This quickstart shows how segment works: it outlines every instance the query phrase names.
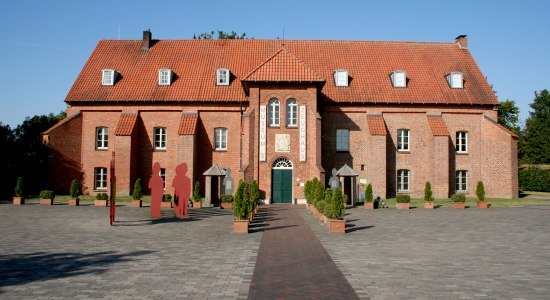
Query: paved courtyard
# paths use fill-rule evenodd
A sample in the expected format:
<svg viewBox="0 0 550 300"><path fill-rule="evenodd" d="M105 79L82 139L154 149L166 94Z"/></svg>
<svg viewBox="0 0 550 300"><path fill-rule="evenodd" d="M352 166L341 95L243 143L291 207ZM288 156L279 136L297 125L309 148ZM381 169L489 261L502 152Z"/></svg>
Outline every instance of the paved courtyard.
<svg viewBox="0 0 550 300"><path fill-rule="evenodd" d="M157 221L150 221L147 208L117 207L117 226L108 226L108 209L94 206L73 207L58 205L50 207L33 204L18 207L8 204L0 204L0 299L89 299L93 298L140 299L182 298L193 299L247 298L262 237L283 227L284 212L277 212L278 223L268 232L269 224L256 224L249 235L232 235L230 211L211 209L192 211L192 220L181 221L168 218ZM348 210L349 227L347 235L330 235L325 228L305 210L293 211L292 223L301 218L313 232L359 297L377 299L549 299L550 292L550 207L526 207L522 208L506 208L454 210L445 208L429 211L420 208L406 211L392 209L369 211L358 208ZM263 222L268 223L275 219L265 218ZM304 249L294 249L298 253Z"/></svg>

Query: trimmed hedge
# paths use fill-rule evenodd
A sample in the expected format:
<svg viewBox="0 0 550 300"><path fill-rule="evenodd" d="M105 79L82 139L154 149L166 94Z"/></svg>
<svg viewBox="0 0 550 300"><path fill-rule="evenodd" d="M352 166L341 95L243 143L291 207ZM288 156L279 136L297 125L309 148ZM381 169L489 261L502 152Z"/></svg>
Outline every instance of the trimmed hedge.
<svg viewBox="0 0 550 300"><path fill-rule="evenodd" d="M485 201L485 194L484 185L482 181L478 181L476 189L476 195L478 199L478 201Z"/></svg>
<svg viewBox="0 0 550 300"><path fill-rule="evenodd" d="M49 190L42 190L40 193L40 198L43 199L52 199L52 201L55 197L55 193L53 191Z"/></svg>
<svg viewBox="0 0 550 300"><path fill-rule="evenodd" d="M410 197L409 195L403 194L397 194L396 197L396 202L399 203L410 203L411 198Z"/></svg>
<svg viewBox="0 0 550 300"><path fill-rule="evenodd" d="M71 198L76 199L81 195L80 182L77 180L79 179L75 179L71 182L70 193Z"/></svg>
<svg viewBox="0 0 550 300"><path fill-rule="evenodd" d="M233 195L227 194L225 194L221 196L221 202L224 203L233 203L234 199Z"/></svg>
<svg viewBox="0 0 550 300"><path fill-rule="evenodd" d="M162 201L165 202L172 202L172 195L170 194L165 194L163 197ZM106 200L105 198L104 200Z"/></svg>
<svg viewBox="0 0 550 300"><path fill-rule="evenodd" d="M249 191L249 186L247 182L243 180L239 180L239 184L234 197L233 206L232 211L233 209L233 214L236 220L247 220L250 215L249 204L250 200Z"/></svg>
<svg viewBox="0 0 550 300"><path fill-rule="evenodd" d="M142 180L139 177L135 182L133 192L132 194L132 198L135 200L140 200L143 196Z"/></svg>
<svg viewBox="0 0 550 300"><path fill-rule="evenodd" d="M365 202L373 202L374 200L372 186L373 185L369 184L368 185L366 189L365 196Z"/></svg>
<svg viewBox="0 0 550 300"><path fill-rule="evenodd" d="M96 195L96 199L99 200L108 200L108 194L106 193L99 193Z"/></svg>
<svg viewBox="0 0 550 300"><path fill-rule="evenodd" d="M550 169L546 170L541 169L533 166L528 168L523 168L519 170L519 183L521 191L531 191L550 192Z"/></svg>
<svg viewBox="0 0 550 300"><path fill-rule="evenodd" d="M456 193L451 196L452 201L455 202L465 202L466 200L465 194L460 193Z"/></svg>
<svg viewBox="0 0 550 300"><path fill-rule="evenodd" d="M23 197L24 193L24 186L23 177L18 177L15 188L14 193L16 198L17 197Z"/></svg>
<svg viewBox="0 0 550 300"><path fill-rule="evenodd" d="M425 184L424 195L424 201L427 202L432 202L434 199L433 194L431 188L431 184L430 182L426 182Z"/></svg>

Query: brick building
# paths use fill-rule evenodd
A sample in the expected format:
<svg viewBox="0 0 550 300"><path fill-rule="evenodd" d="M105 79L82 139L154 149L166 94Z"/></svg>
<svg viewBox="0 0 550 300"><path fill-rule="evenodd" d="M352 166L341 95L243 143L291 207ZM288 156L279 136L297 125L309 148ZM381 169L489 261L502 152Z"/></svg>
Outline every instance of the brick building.
<svg viewBox="0 0 550 300"><path fill-rule="evenodd" d="M146 185L154 162L160 163L168 194L173 192L171 186L177 164L187 163L190 182L200 181L208 202L216 205L220 194L232 191L239 179L258 180L263 199L275 203L303 202L304 183L315 176L327 183L333 174L353 201L361 196L367 183L372 183L375 196L392 197L397 193L407 193L414 197L422 197L425 182L431 181L435 197L446 197L458 191L473 197L478 180L484 181L487 197L517 197L517 136L496 123L498 100L468 50L466 36L459 36L454 43L276 40L152 40L150 31L145 31L142 40L102 40L98 44L66 97L68 117L43 134L53 153L50 184L56 190L67 191L73 178L82 178L84 193L93 194L107 189L109 163L114 150L117 194L129 195L136 179L141 177Z"/></svg>

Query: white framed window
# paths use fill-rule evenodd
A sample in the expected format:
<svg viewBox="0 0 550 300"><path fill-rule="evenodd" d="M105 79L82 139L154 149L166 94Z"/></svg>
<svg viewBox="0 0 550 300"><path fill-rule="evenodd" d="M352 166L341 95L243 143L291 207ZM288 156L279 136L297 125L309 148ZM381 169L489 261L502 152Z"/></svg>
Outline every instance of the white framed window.
<svg viewBox="0 0 550 300"><path fill-rule="evenodd" d="M217 70L217 85L229 85L230 81L230 73L228 69L222 68Z"/></svg>
<svg viewBox="0 0 550 300"><path fill-rule="evenodd" d="M269 126L280 126L280 102L278 99L274 98L269 101Z"/></svg>
<svg viewBox="0 0 550 300"><path fill-rule="evenodd" d="M107 190L107 168L101 167L96 167L94 170L94 189L97 190Z"/></svg>
<svg viewBox="0 0 550 300"><path fill-rule="evenodd" d="M349 151L349 129L337 129L336 132L336 150L339 151Z"/></svg>
<svg viewBox="0 0 550 300"><path fill-rule="evenodd" d="M349 85L348 80L348 71L346 70L336 70L334 73L334 77L335 85L338 86L347 86Z"/></svg>
<svg viewBox="0 0 550 300"><path fill-rule="evenodd" d="M214 138L215 142L214 145L214 149L218 151L221 150L227 150L227 128L215 128L214 131Z"/></svg>
<svg viewBox="0 0 550 300"><path fill-rule="evenodd" d="M287 100L286 110L287 120L287 124L286 122L287 127L296 127L298 123L297 122L298 103L296 99L291 98Z"/></svg>
<svg viewBox="0 0 550 300"><path fill-rule="evenodd" d="M457 170L456 172L455 183L456 181L456 186L455 188L457 193L465 193L467 192L468 180L468 171L464 170Z"/></svg>
<svg viewBox="0 0 550 300"><path fill-rule="evenodd" d="M160 168L159 172L159 176L162 178L163 182L163 187L165 191L166 188L166 169L164 168Z"/></svg>
<svg viewBox="0 0 550 300"><path fill-rule="evenodd" d="M407 86L406 79L406 73L405 71L397 70L393 72L391 76L393 87L398 87L403 88Z"/></svg>
<svg viewBox="0 0 550 300"><path fill-rule="evenodd" d="M100 150L104 150L108 149L108 128L106 127L97 127L96 130L96 149Z"/></svg>
<svg viewBox="0 0 550 300"><path fill-rule="evenodd" d="M456 152L459 153L467 153L467 132L465 131L459 131L457 132L456 133Z"/></svg>
<svg viewBox="0 0 550 300"><path fill-rule="evenodd" d="M400 192L409 192L410 178L410 171L405 169L402 169L397 171L397 191Z"/></svg>
<svg viewBox="0 0 550 300"><path fill-rule="evenodd" d="M447 77L448 82L450 87L456 89L462 89L463 87L463 73L459 72L451 72Z"/></svg>
<svg viewBox="0 0 550 300"><path fill-rule="evenodd" d="M154 148L163 150L166 149L166 146L167 132L165 127L158 127L154 128Z"/></svg>
<svg viewBox="0 0 550 300"><path fill-rule="evenodd" d="M169 69L160 69L158 75L158 85L166 86L171 84L172 71Z"/></svg>
<svg viewBox="0 0 550 300"><path fill-rule="evenodd" d="M107 86L112 86L114 85L115 77L115 71L111 69L105 69L103 70L102 71L102 85Z"/></svg>
<svg viewBox="0 0 550 300"><path fill-rule="evenodd" d="M410 130L406 129L399 129L398 132L398 141L397 150L400 151L410 151Z"/></svg>

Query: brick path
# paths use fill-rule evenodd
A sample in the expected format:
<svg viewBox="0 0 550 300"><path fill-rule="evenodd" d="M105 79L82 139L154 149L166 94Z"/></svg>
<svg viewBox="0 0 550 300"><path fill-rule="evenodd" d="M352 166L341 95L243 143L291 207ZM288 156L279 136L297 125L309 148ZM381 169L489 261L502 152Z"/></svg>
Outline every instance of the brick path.
<svg viewBox="0 0 550 300"><path fill-rule="evenodd" d="M262 209L259 218L264 223L263 234L250 288L249 299L357 299L357 296L348 282L301 216L302 209L295 206L281 205Z"/></svg>

